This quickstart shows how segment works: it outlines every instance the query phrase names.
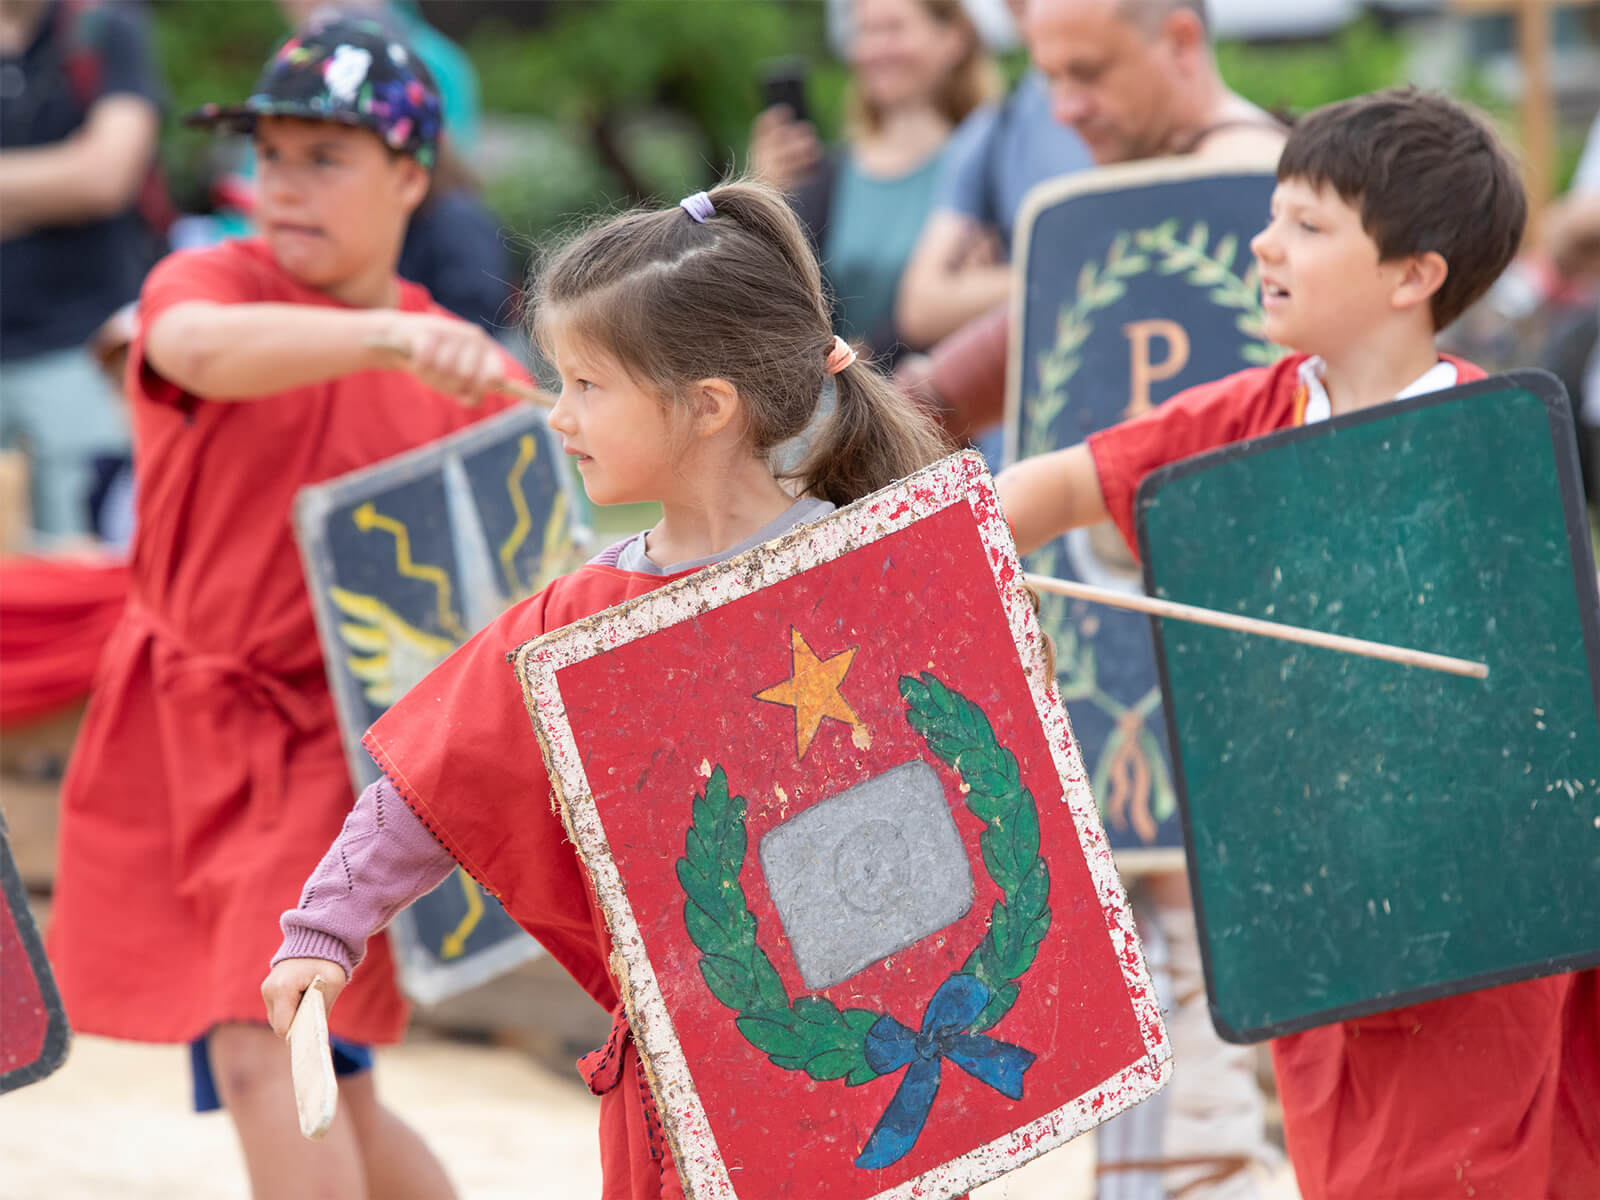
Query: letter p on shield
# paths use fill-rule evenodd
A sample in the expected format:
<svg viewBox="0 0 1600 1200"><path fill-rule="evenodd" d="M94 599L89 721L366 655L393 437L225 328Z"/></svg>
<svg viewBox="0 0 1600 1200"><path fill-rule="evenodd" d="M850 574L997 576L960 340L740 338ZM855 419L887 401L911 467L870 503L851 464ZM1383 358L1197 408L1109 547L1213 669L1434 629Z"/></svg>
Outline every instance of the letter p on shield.
<svg viewBox="0 0 1600 1200"><path fill-rule="evenodd" d="M1190 342L1184 327L1171 319L1155 318L1123 324L1123 331L1130 343L1130 400L1125 416L1132 418L1151 410L1150 384L1175 377L1188 362L1190 355ZM1166 342L1167 352L1162 362L1153 362L1151 356L1151 342L1158 338Z"/></svg>

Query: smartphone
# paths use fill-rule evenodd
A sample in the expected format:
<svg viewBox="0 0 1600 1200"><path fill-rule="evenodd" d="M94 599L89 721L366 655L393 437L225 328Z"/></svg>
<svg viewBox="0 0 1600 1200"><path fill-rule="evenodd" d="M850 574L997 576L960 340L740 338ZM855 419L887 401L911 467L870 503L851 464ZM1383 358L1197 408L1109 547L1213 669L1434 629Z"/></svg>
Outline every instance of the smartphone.
<svg viewBox="0 0 1600 1200"><path fill-rule="evenodd" d="M787 106L796 122L811 120L806 99L806 80L808 69L805 60L797 55L765 60L757 65L761 84L764 109L780 105Z"/></svg>

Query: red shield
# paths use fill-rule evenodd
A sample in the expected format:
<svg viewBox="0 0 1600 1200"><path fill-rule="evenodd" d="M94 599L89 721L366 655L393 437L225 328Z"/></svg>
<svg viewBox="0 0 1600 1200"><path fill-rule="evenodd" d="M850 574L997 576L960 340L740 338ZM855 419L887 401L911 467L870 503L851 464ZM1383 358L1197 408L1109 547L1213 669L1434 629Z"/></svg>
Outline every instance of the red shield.
<svg viewBox="0 0 1600 1200"><path fill-rule="evenodd" d="M12 857L4 823L0 818L0 1094L47 1077L64 1061L70 1035L62 1006L28 902L27 895Z"/></svg>
<svg viewBox="0 0 1600 1200"><path fill-rule="evenodd" d="M992 486L979 457L965 453L761 548L523 646L516 661L567 824L593 877L613 934L631 1020L687 1190L696 1197L807 1197L954 1196L1070 1138L1159 1089L1170 1070L1167 1043L1131 922Z"/></svg>

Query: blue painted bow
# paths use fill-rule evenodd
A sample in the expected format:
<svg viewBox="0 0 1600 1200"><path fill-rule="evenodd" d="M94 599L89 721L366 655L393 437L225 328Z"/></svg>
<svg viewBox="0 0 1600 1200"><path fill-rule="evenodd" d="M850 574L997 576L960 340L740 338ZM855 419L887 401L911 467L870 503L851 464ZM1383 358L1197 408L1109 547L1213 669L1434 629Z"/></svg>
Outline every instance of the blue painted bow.
<svg viewBox="0 0 1600 1200"><path fill-rule="evenodd" d="M881 1075L908 1067L894 1096L854 1164L860 1168L881 1168L894 1164L912 1148L923 1128L940 1085L941 1059L947 1057L963 1070L1014 1101L1023 1096L1023 1075L1036 1059L1032 1052L984 1035L965 1032L987 1006L991 993L987 985L973 975L955 974L938 989L928 1005L920 1035L885 1014L876 1021L866 1035L864 1049L866 1063Z"/></svg>

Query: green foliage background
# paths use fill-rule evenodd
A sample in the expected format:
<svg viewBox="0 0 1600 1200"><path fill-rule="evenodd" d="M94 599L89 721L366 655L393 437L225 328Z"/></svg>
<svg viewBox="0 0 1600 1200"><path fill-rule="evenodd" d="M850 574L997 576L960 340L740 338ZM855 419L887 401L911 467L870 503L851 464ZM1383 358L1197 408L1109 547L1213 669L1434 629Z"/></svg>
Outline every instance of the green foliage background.
<svg viewBox="0 0 1600 1200"><path fill-rule="evenodd" d="M535 240L573 215L642 200L680 196L744 164L750 122L759 108L758 64L765 58L797 54L812 64L807 95L824 138L839 134L847 69L830 55L821 0L509 0L488 6L460 40L478 69L484 112L508 124L519 152L490 166L485 182L488 199L510 228ZM1368 16L1328 39L1288 44L1220 43L1217 56L1224 79L1246 97L1274 111L1297 112L1405 80L1407 48L1402 35ZM209 100L243 96L286 26L273 0L152 0L156 43L177 115ZM234 151L172 122L164 148L181 202L202 206L201 181ZM1563 130L1560 179L1566 179L1582 135ZM1494 98L1469 79L1466 97L1494 110ZM1010 77L1019 74L1026 60L1016 51L1003 63Z"/></svg>
<svg viewBox="0 0 1600 1200"><path fill-rule="evenodd" d="M1268 46L1225 41L1217 46L1218 68L1231 87L1255 103L1270 110L1301 112L1327 103L1401 83L1405 77L1406 48L1400 36L1384 30L1377 21L1368 16L1346 27L1329 40Z"/></svg>
<svg viewBox="0 0 1600 1200"><path fill-rule="evenodd" d="M528 134L528 154L516 158L509 173L486 178L489 199L513 227L536 234L573 211L674 194L706 183L743 162L751 119L759 107L758 62L795 53L815 64L809 96L820 126L829 133L839 126L846 72L827 52L823 5L809 0L580 0L544 5L541 27L515 23L518 5L491 6L461 41L478 70L484 112L519 119L513 127ZM288 32L273 0L159 0L151 6L157 51L172 99L164 152L181 200L200 205L203 179L234 151L177 124L176 117L205 102L243 97L275 44Z"/></svg>
<svg viewBox="0 0 1600 1200"><path fill-rule="evenodd" d="M758 62L793 53L813 63L807 93L823 136L837 135L843 110L847 69L828 52L823 5L817 0L577 0L548 4L541 28L518 27L510 4L503 16L492 5L461 41L479 71L484 112L527 117L549 165L488 180L490 196L511 224L535 234L572 211L654 196L675 196L743 163L751 120L759 107ZM152 6L158 50L177 114L207 101L243 96L286 26L273 0L160 0ZM1218 51L1225 77L1245 95L1269 106L1300 109L1397 81L1403 72L1404 47L1372 22L1359 23L1329 42L1284 48L1225 44ZM213 152L204 135L173 128L167 155L181 186L201 176ZM1020 53L1005 62L1012 76L1023 67Z"/></svg>

